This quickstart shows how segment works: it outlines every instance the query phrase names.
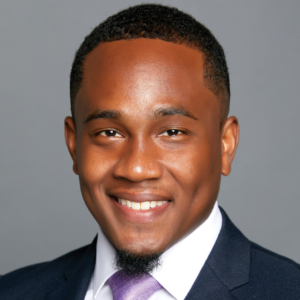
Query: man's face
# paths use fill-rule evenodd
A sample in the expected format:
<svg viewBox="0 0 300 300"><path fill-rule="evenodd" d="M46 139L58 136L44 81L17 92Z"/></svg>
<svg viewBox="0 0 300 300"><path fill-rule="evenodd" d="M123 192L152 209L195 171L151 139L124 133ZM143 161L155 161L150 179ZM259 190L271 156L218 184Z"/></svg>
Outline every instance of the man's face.
<svg viewBox="0 0 300 300"><path fill-rule="evenodd" d="M105 234L116 248L138 254L151 254L164 251L189 233L206 220L212 209L217 198L222 170L225 175L233 157L224 154L230 148L234 156L236 145L228 136L228 128L237 127L236 118L220 129L220 105L215 95L204 85L203 55L198 51L185 46L159 40L138 39L127 41L123 40L101 44L88 55L85 62L83 85L76 97L75 108L76 130L71 117L66 118L66 141L74 162L74 170L79 176L82 194L87 206ZM229 138L231 147L225 145Z"/></svg>

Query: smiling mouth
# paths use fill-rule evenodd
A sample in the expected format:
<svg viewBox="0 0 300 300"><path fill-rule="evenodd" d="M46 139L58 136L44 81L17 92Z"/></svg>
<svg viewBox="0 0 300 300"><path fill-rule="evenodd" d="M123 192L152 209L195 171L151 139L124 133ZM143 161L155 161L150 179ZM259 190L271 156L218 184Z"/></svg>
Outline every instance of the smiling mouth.
<svg viewBox="0 0 300 300"><path fill-rule="evenodd" d="M140 211L141 210L150 210L157 207L167 203L168 201L141 201L143 202L132 201L125 199L114 197L113 197L115 200L116 201L124 206L125 206L134 210Z"/></svg>

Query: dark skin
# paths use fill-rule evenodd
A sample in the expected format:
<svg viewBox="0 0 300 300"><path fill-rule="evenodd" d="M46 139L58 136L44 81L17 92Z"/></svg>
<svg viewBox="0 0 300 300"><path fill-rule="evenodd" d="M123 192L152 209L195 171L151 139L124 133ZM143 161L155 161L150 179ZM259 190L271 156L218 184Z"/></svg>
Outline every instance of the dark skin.
<svg viewBox="0 0 300 300"><path fill-rule="evenodd" d="M238 121L234 116L221 121L220 103L216 96L207 88L203 79L203 53L189 47L159 40L141 39L102 43L87 56L84 66L84 76L83 85L75 98L75 113L76 127L71 117L65 118L65 133L66 143L74 163L73 168L74 172L79 175L81 190L85 203L107 237L116 248L129 251L134 254L145 255L164 251L190 233L207 219L218 197L221 175L229 175L238 143L239 131ZM152 209L137 211L117 203L118 198L126 199L134 202L153 201L167 201L162 205Z"/></svg>

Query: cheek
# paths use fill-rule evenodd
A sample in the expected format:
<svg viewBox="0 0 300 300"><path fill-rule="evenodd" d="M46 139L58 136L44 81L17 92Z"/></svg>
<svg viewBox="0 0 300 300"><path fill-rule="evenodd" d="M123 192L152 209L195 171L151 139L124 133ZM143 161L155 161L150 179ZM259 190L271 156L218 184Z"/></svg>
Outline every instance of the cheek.
<svg viewBox="0 0 300 300"><path fill-rule="evenodd" d="M112 163L112 159L111 155L109 160L106 156L107 152L104 151L98 146L90 143L84 139L83 139L78 146L79 151L77 152L78 166L79 176L82 181L89 185L100 184L110 168Z"/></svg>
<svg viewBox="0 0 300 300"><path fill-rule="evenodd" d="M175 151L169 155L169 157L165 160L169 162L167 167L169 171L177 180L180 184L180 182L185 185L196 185L201 182L205 181L209 182L212 178L218 175L219 177L221 170L221 152L219 147L214 147L209 143L203 143L200 145L194 145L185 149L179 153Z"/></svg>
<svg viewBox="0 0 300 300"><path fill-rule="evenodd" d="M99 224L105 223L111 214L111 212L108 205L105 205L107 200L105 194L105 181L108 177L107 174L109 174L111 169L111 162L105 154L103 150L101 151L99 147L95 145L81 141L79 151L77 152L78 164L78 168L81 192L84 200L89 210Z"/></svg>
<svg viewBox="0 0 300 300"><path fill-rule="evenodd" d="M79 147L77 153L78 167L78 171L82 195L86 203L93 215L94 215L93 210L97 210L97 207L101 206L103 195L103 183L106 177L109 172L111 162L100 149L100 148L83 140L79 143Z"/></svg>
<svg viewBox="0 0 300 300"><path fill-rule="evenodd" d="M202 213L206 214L206 211L215 201L217 197L219 189L221 176L221 146L219 147L220 142L216 138L204 139L203 137L202 142L192 143L180 151L174 151L168 155L168 157L163 160L169 162L165 167L173 178L172 192L174 190L175 200L175 204L181 212L184 212L190 216L188 220L183 221L184 223L197 222L196 219L201 219ZM176 198L181 201L176 202Z"/></svg>

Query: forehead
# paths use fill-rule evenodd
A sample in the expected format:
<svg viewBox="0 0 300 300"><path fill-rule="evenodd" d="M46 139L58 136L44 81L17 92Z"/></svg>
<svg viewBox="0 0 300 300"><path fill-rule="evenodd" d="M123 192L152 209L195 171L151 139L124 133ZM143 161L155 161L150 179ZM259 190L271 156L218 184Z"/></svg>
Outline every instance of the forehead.
<svg viewBox="0 0 300 300"><path fill-rule="evenodd" d="M87 113L101 105L103 109L113 109L132 110L132 104L136 110L148 111L156 105L161 104L192 107L208 101L216 101L215 97L204 84L203 56L201 52L186 46L160 40L142 39L124 40L102 43L87 56L84 67L83 85L76 98L75 105L75 112L81 111Z"/></svg>

